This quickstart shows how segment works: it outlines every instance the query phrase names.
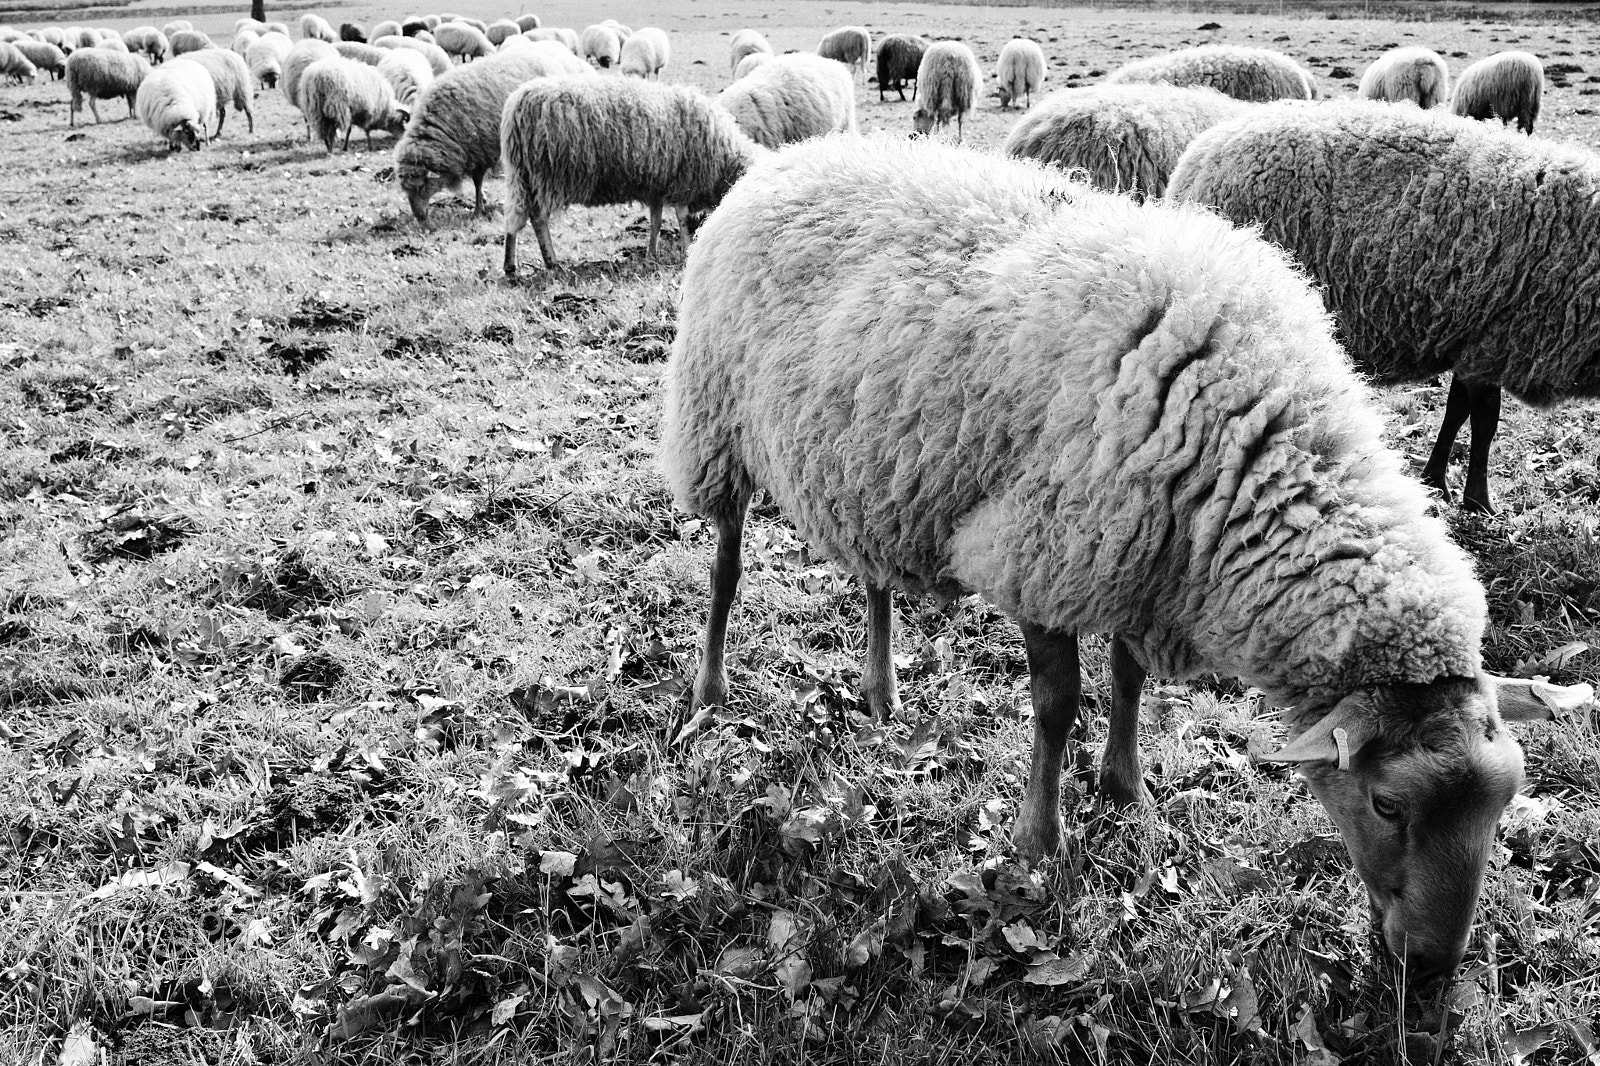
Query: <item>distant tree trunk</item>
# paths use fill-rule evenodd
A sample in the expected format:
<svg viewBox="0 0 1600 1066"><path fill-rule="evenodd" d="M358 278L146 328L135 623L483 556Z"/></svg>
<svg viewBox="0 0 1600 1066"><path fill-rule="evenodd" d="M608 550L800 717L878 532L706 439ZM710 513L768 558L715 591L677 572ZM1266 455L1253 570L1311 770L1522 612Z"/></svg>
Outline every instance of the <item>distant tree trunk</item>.
<svg viewBox="0 0 1600 1066"><path fill-rule="evenodd" d="M251 17L259 22L265 22L265 0L251 0Z"/></svg>

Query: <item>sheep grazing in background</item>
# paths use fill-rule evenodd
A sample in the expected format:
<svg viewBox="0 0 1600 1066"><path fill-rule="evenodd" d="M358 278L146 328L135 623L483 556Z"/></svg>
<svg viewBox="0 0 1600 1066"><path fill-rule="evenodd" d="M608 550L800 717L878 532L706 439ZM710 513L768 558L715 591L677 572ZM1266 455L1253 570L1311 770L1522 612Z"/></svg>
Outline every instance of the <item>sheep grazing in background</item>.
<svg viewBox="0 0 1600 1066"><path fill-rule="evenodd" d="M207 140L207 133L216 108L216 89L206 68L192 60L184 58L175 60L153 71L141 82L136 95L136 111L141 121L174 149L198 150Z"/></svg>
<svg viewBox="0 0 1600 1066"><path fill-rule="evenodd" d="M685 736L726 700L725 632L739 578L742 526L753 493L764 490L808 544L857 576L867 590L867 652L862 691L880 716L895 707L890 588L949 600L976 592L1020 623L1033 688L1033 763L1011 838L1024 857L1061 849L1060 775L1080 699L1079 632L1111 633L1111 726L1100 787L1115 803L1138 803L1145 792L1138 761L1139 695L1147 673L1179 679L1212 672L1244 678L1282 712L1291 739L1272 759L1294 763L1340 829L1387 943L1421 985L1450 973L1465 950L1499 817L1523 781L1522 753L1505 720L1539 713L1532 682L1492 678L1480 668L1486 600L1468 559L1388 446L1371 392L1349 368L1315 292L1281 251L1206 212L1098 193L1040 166L922 140L826 138L771 155L737 186L700 232L684 271L662 428L662 460L678 504L718 529L709 621ZM914 284L882 284L912 263ZM1397 833L1393 805L1418 813Z"/></svg>
<svg viewBox="0 0 1600 1066"><path fill-rule="evenodd" d="M625 43L629 37L631 37L634 31L629 27L613 18L606 18L600 25L604 26L612 30L617 36L620 43Z"/></svg>
<svg viewBox="0 0 1600 1066"><path fill-rule="evenodd" d="M409 16L401 22L401 36L412 37L419 33L431 33L430 28L426 22L419 17Z"/></svg>
<svg viewBox="0 0 1600 1066"><path fill-rule="evenodd" d="M1042 86L1046 76L1046 61L1042 48L1034 41L1017 36L1002 47L997 63L996 76L1001 107L1006 108L1019 99L1024 99L1027 107L1031 107L1031 94Z"/></svg>
<svg viewBox="0 0 1600 1066"><path fill-rule="evenodd" d="M130 117L135 114L137 90L151 72L151 65L141 56L130 53L120 53L97 48L75 50L66 60L66 86L69 97L69 127L73 126L85 98L97 124L101 121L97 107L97 100L121 98L128 103Z"/></svg>
<svg viewBox="0 0 1600 1066"><path fill-rule="evenodd" d="M585 28L580 35L581 54L582 58L593 61L597 66L608 69L620 62L622 41L620 37L613 28L598 23Z"/></svg>
<svg viewBox="0 0 1600 1066"><path fill-rule="evenodd" d="M186 19L175 19L165 24L161 29L164 36L170 40L177 32L184 31L192 31L194 28L192 22Z"/></svg>
<svg viewBox="0 0 1600 1066"><path fill-rule="evenodd" d="M1542 63L1536 56L1524 51L1505 51L1487 57L1468 66L1457 79L1451 102L1452 113L1478 120L1497 118L1503 123L1515 122L1519 130L1531 136L1540 111L1544 78Z"/></svg>
<svg viewBox="0 0 1600 1066"><path fill-rule="evenodd" d="M760 32L754 29L746 28L733 33L730 43L730 71L735 80L738 76L738 69L741 62L746 56L754 54L773 54L773 47Z"/></svg>
<svg viewBox="0 0 1600 1066"><path fill-rule="evenodd" d="M1600 291L1587 264L1600 244L1600 159L1583 149L1523 135L1445 113L1352 100L1316 107L1266 107L1202 133L1189 147L1169 183L1168 197L1208 204L1239 225L1261 225L1263 235L1297 256L1319 284L1353 358L1380 384L1420 381L1454 371L1442 426L1421 478L1448 498L1446 476L1451 446L1464 421L1472 420L1471 448L1462 503L1469 509L1493 511L1486 472L1503 389L1535 407L1600 394Z"/></svg>
<svg viewBox="0 0 1600 1066"><path fill-rule="evenodd" d="M573 29L561 27L545 27L523 32L522 36L532 42L553 42L561 45L575 56L581 57L581 45L578 33Z"/></svg>
<svg viewBox="0 0 1600 1066"><path fill-rule="evenodd" d="M876 54L876 78L882 103L886 88L897 92L901 101L905 101L905 82L915 81L923 57L930 44L928 40L919 36L904 34L893 34L880 39Z"/></svg>
<svg viewBox="0 0 1600 1066"><path fill-rule="evenodd" d="M870 34L866 29L858 26L845 26L834 30L822 38L816 49L816 55L843 63L852 70L865 74L868 57L872 55L872 46Z"/></svg>
<svg viewBox="0 0 1600 1066"><path fill-rule="evenodd" d="M36 31L38 39L62 49L64 56L66 53L64 33L59 27L49 26Z"/></svg>
<svg viewBox="0 0 1600 1066"><path fill-rule="evenodd" d="M402 36L401 25L397 20L385 20L373 25L367 37L368 43L380 37L387 36Z"/></svg>
<svg viewBox="0 0 1600 1066"><path fill-rule="evenodd" d="M265 32L272 33L277 33L286 37L290 36L290 29L287 23L280 21L269 21L265 23Z"/></svg>
<svg viewBox="0 0 1600 1066"><path fill-rule="evenodd" d="M732 81L737 81L745 77L756 69L777 58L772 53L754 52L743 57L739 62L733 73Z"/></svg>
<svg viewBox="0 0 1600 1066"><path fill-rule="evenodd" d="M388 54L389 50L361 42L347 41L340 41L333 46L340 57L374 67Z"/></svg>
<svg viewBox="0 0 1600 1066"><path fill-rule="evenodd" d="M620 63L622 74L651 79L658 78L661 70L670 63L670 42L665 31L656 27L642 27L622 44Z"/></svg>
<svg viewBox="0 0 1600 1066"><path fill-rule="evenodd" d="M1318 93L1311 75L1293 59L1274 50L1224 45L1208 45L1183 50L1130 63L1114 71L1104 80L1108 83L1168 83L1180 86L1206 86L1240 100L1266 102L1281 99L1314 99Z"/></svg>
<svg viewBox="0 0 1600 1066"><path fill-rule="evenodd" d="M315 14L309 13L300 15L296 22L302 38L320 40L331 44L339 40L339 35L325 18Z"/></svg>
<svg viewBox="0 0 1600 1066"><path fill-rule="evenodd" d="M93 28L80 28L75 31L74 47L78 49L83 49L97 47L100 43L101 39L97 30Z"/></svg>
<svg viewBox="0 0 1600 1066"><path fill-rule="evenodd" d="M181 30L176 33L169 35L169 44L170 54L175 57L202 50L216 47L214 43L209 36L202 32L191 30Z"/></svg>
<svg viewBox="0 0 1600 1066"><path fill-rule="evenodd" d="M953 41L942 41L929 46L918 68L915 101L917 106L913 118L914 131L919 135L928 135L936 126L943 130L954 117L958 128L958 142L964 134L963 123L965 114L971 110L981 95L983 76L975 56L965 44Z"/></svg>
<svg viewBox="0 0 1600 1066"><path fill-rule="evenodd" d="M441 24L434 32L436 43L448 55L461 58L463 62L486 57L494 53L494 48L484 33L473 26L458 21Z"/></svg>
<svg viewBox="0 0 1600 1066"><path fill-rule="evenodd" d="M377 71L390 85L397 103L408 110L414 109L416 98L435 78L434 70L422 54L408 49L395 49L390 51L377 66Z"/></svg>
<svg viewBox="0 0 1600 1066"><path fill-rule="evenodd" d="M22 40L14 42L14 46L37 70L47 72L53 80L59 80L65 77L66 56L59 47L44 41Z"/></svg>
<svg viewBox="0 0 1600 1066"><path fill-rule="evenodd" d="M254 33L258 36L267 30L265 22L257 20L252 17L244 17L237 20L233 27L233 34L237 34L248 31Z"/></svg>
<svg viewBox="0 0 1600 1066"><path fill-rule="evenodd" d="M453 67L448 55L435 44L413 37L389 38L379 38L378 46L391 49L415 51L426 59L435 77L441 76Z"/></svg>
<svg viewBox="0 0 1600 1066"><path fill-rule="evenodd" d="M396 177L418 222L427 227L429 202L435 194L471 178L475 195L475 214L487 214L482 188L485 175L500 162L502 110L508 97L521 84L535 78L593 74L588 65L555 42L536 42L534 47L497 54L488 59L443 73L419 98L414 115L396 149Z"/></svg>
<svg viewBox="0 0 1600 1066"><path fill-rule="evenodd" d="M490 23L485 31L485 35L494 46L498 47L508 38L520 36L522 29L515 21L503 18Z"/></svg>
<svg viewBox="0 0 1600 1066"><path fill-rule="evenodd" d="M435 14L423 15L422 20L425 24L428 31L431 32L446 20Z"/></svg>
<svg viewBox="0 0 1600 1066"><path fill-rule="evenodd" d="M236 33L230 44L230 50L243 58L247 53L250 45L259 39L260 35L254 31L249 29Z"/></svg>
<svg viewBox="0 0 1600 1066"><path fill-rule="evenodd" d="M151 64L160 64L168 55L170 47L167 37L162 31L152 26L144 26L128 31L124 36L124 42L132 53L143 55Z"/></svg>
<svg viewBox="0 0 1600 1066"><path fill-rule="evenodd" d="M1112 192L1128 192L1138 199L1163 197L1170 176L1185 149L1198 133L1245 113L1254 106L1207 88L1148 85L1103 84L1054 92L1015 124L1004 142L1005 154L1051 164L1067 171L1083 170L1095 187Z"/></svg>
<svg viewBox="0 0 1600 1066"><path fill-rule="evenodd" d="M285 98L290 105L302 111L309 140L311 133L311 123L301 96L300 85L306 70L315 63L331 58L341 58L335 46L320 39L307 37L296 42L283 64L282 88Z"/></svg>
<svg viewBox="0 0 1600 1066"><path fill-rule="evenodd" d="M108 37L101 40L95 47L105 50L113 51L121 53L128 53L132 51L120 37Z"/></svg>
<svg viewBox="0 0 1600 1066"><path fill-rule="evenodd" d="M1444 59L1428 48L1410 46L1389 49L1372 62L1363 73L1357 92L1358 98L1391 102L1410 102L1424 109L1442 107L1448 99L1449 72Z"/></svg>
<svg viewBox="0 0 1600 1066"><path fill-rule="evenodd" d="M570 205L592 206L644 202L651 216L646 254L655 257L663 207L671 205L677 213L681 239L688 244L692 212L712 210L763 150L745 135L727 112L693 88L622 78L573 77L533 80L513 93L505 105L501 134L507 181L504 270L508 277L516 275L516 237L531 221L547 269L557 262L549 230L550 217Z"/></svg>
<svg viewBox="0 0 1600 1066"><path fill-rule="evenodd" d="M853 76L847 67L835 61L808 54L795 54L772 58L744 77L737 79L715 98L730 113L746 135L768 149L837 131L856 132L856 112Z"/></svg>
<svg viewBox="0 0 1600 1066"><path fill-rule="evenodd" d="M37 68L27 56L14 44L7 42L0 42L0 77L10 78L16 84L33 81L37 74Z"/></svg>
<svg viewBox="0 0 1600 1066"><path fill-rule="evenodd" d="M322 142L328 152L332 153L334 141L343 136L342 150L348 151L352 128L360 127L366 136L368 150L372 149L371 132L376 128L399 136L404 130L410 113L396 102L390 82L372 66L339 57L321 60L307 68L300 89L304 112L311 125L313 138Z"/></svg>
<svg viewBox="0 0 1600 1066"><path fill-rule="evenodd" d="M346 42L366 43L368 39L365 28L357 23L344 22L339 29L339 40Z"/></svg>
<svg viewBox="0 0 1600 1066"><path fill-rule="evenodd" d="M257 85L269 89L277 87L283 75L283 66L293 47L293 43L285 34L269 33L259 38L246 52L245 61L251 75Z"/></svg>
<svg viewBox="0 0 1600 1066"><path fill-rule="evenodd" d="M541 20L537 15L531 14L518 15L513 21L518 28L518 33L523 33L541 28Z"/></svg>
<svg viewBox="0 0 1600 1066"><path fill-rule="evenodd" d="M191 53L185 58L204 67L211 76L216 95L217 127L213 137L221 136L227 107L230 101L236 111L246 115L249 132L253 133L253 111L251 105L253 82L245 59L232 51L213 49Z"/></svg>

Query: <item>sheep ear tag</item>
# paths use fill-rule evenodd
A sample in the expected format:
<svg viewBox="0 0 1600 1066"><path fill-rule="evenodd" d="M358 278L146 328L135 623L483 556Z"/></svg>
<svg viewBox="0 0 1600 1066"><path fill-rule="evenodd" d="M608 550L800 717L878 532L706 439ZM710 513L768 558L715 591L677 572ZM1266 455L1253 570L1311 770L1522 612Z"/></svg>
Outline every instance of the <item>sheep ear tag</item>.
<svg viewBox="0 0 1600 1066"><path fill-rule="evenodd" d="M1507 721L1553 720L1581 709L1595 700L1595 689L1587 683L1564 686L1551 684L1546 676L1539 676L1529 679L1509 679L1490 674L1484 676L1495 694L1500 716Z"/></svg>
<svg viewBox="0 0 1600 1066"><path fill-rule="evenodd" d="M1370 711L1363 697L1351 696L1342 701L1329 713L1278 751L1263 757L1263 761L1302 763L1323 762L1336 763L1341 770L1349 770L1351 757L1367 742L1372 732Z"/></svg>

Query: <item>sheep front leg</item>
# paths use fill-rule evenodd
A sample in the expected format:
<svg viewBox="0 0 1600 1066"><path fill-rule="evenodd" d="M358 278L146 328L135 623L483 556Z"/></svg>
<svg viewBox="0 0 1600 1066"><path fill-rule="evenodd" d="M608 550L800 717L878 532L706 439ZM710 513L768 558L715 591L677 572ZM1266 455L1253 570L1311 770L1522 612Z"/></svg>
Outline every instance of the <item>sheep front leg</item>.
<svg viewBox="0 0 1600 1066"><path fill-rule="evenodd" d="M901 708L892 656L892 605L890 589L866 583L867 624L866 655L862 683L863 696L872 714L880 721L886 721Z"/></svg>
<svg viewBox="0 0 1600 1066"><path fill-rule="evenodd" d="M1110 645L1112 692L1109 732L1102 763L1100 791L1104 800L1116 806L1133 807L1151 802L1152 798L1144 785L1140 763L1138 730L1142 687L1147 672L1121 639L1113 636Z"/></svg>
<svg viewBox="0 0 1600 1066"><path fill-rule="evenodd" d="M1453 374L1438 434L1429 458L1421 473L1423 483L1438 492L1447 503L1451 498L1447 477L1450 451L1461 428L1467 421L1471 408L1471 399L1468 387L1457 375Z"/></svg>
<svg viewBox="0 0 1600 1066"><path fill-rule="evenodd" d="M1035 724L1031 767L1028 783L1012 836L1017 852L1025 858L1038 859L1058 852L1061 843L1060 780L1068 734L1077 716L1081 690L1077 632L1054 633L1029 623L1021 623L1028 663Z"/></svg>
<svg viewBox="0 0 1600 1066"><path fill-rule="evenodd" d="M660 200L655 200L648 204L650 221L647 248L647 256L653 260L657 257L657 246L664 203Z"/></svg>
<svg viewBox="0 0 1600 1066"><path fill-rule="evenodd" d="M725 651L727 624L742 572L742 532L748 505L748 499L742 499L728 507L726 512L715 517L718 531L718 547L712 566L710 586L711 596L701 662L693 686L688 718L675 733L679 741L695 732L708 716L710 708L723 705L727 694Z"/></svg>
<svg viewBox="0 0 1600 1066"><path fill-rule="evenodd" d="M1494 514L1487 479L1488 461L1492 443L1497 431L1502 399L1500 386L1494 384L1467 382L1464 387L1470 397L1470 415L1471 435L1469 459L1463 493L1462 505L1464 509L1487 514Z"/></svg>

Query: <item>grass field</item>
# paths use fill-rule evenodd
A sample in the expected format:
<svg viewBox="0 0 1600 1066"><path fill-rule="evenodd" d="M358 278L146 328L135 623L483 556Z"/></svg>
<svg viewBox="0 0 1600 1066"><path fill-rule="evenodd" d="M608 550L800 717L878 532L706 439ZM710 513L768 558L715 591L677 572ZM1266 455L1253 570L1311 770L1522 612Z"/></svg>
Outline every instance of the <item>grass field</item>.
<svg viewBox="0 0 1600 1066"><path fill-rule="evenodd" d="M1179 1063L1600 1062L1600 744L1593 715L1522 729L1530 783L1506 817L1467 965L1443 999L1404 1004L1368 937L1364 893L1323 811L1287 773L1251 758L1273 739L1273 714L1232 681L1146 689L1144 751L1154 807L1127 815L1096 811L1089 788L1108 698L1101 646L1088 650L1089 698L1062 859L1027 870L1007 851L1030 731L1025 663L1015 626L987 605L897 603L904 720L870 723L857 700L862 594L765 507L754 511L731 639L733 706L686 750L667 750L661 733L681 703L705 609L710 532L674 509L654 465L662 369L672 338L679 259L645 260L641 209L575 210L553 228L569 268L540 272L528 240L519 284L499 277L499 226L446 199L431 233L411 222L384 151L326 155L301 142L297 117L275 91L258 95L253 137L237 115L207 151L173 156L110 102L105 123L68 131L61 84L0 89L0 435L0 1063L264 1062ZM1305 19L1202 15L841 3L633 3L599 13L569 1L540 12L554 26L611 16L673 33L671 79L720 88L729 32L749 23L782 48L806 48L837 23L965 37L987 64L1016 30L1045 41L1054 87L1089 82L1127 58L1210 39L1269 44L1305 59L1333 95L1385 46L1415 40L1465 62L1516 45L1566 67L1549 87L1542 136L1594 143L1600 69L1588 27ZM1491 668L1598 682L1600 405L1539 413L1509 403L1492 473L1498 517L1447 515L1491 591ZM1389 391L1395 445L1422 461L1443 397L1433 385ZM909 131L912 105L861 93L863 127ZM987 98L968 140L993 147L1014 119ZM356 5L333 19L382 17Z"/></svg>

